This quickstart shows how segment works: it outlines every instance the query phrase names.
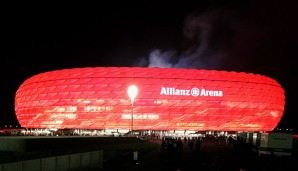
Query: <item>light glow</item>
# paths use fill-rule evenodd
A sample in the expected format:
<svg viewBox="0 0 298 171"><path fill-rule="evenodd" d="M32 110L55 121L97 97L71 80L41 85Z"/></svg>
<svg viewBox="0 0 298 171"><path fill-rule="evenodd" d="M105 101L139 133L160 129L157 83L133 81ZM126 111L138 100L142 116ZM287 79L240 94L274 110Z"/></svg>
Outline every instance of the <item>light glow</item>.
<svg viewBox="0 0 298 171"><path fill-rule="evenodd" d="M138 88L134 85L130 85L132 86L129 86L128 90L128 94L131 100L131 103L133 107L133 105L134 101L138 93Z"/></svg>

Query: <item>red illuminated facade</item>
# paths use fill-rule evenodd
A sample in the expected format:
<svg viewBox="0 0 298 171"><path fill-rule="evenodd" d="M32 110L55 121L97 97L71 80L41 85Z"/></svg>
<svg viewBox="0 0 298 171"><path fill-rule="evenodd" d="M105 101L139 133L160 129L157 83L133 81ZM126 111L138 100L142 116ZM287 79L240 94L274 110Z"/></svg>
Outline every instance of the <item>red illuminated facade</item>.
<svg viewBox="0 0 298 171"><path fill-rule="evenodd" d="M15 110L17 118L21 126L27 128L62 128L85 129L129 129L133 126L133 130L194 130L235 131L271 131L277 126L283 114L285 103L284 89L276 81L268 77L256 74L247 73L209 70L163 68L119 67L96 67L94 68L79 68L59 70L42 73L34 76L24 81L16 92L15 103ZM133 105L127 92L129 85L136 85L138 89Z"/></svg>

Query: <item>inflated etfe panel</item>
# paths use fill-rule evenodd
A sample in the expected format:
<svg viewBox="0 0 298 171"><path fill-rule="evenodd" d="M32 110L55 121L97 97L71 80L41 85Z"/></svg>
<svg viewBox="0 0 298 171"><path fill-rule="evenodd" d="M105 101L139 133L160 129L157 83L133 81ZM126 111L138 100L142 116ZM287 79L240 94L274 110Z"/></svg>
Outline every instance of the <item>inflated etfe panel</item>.
<svg viewBox="0 0 298 171"><path fill-rule="evenodd" d="M41 73L25 80L20 86L16 93L15 102L15 110L17 118L21 126L27 128L64 128L87 129L122 129L145 130L199 130L232 131L271 131L277 126L283 114L285 103L284 89L274 80L268 77L252 73L189 69L161 68L121 67L92 67L58 70ZM128 93L128 88L132 85L136 86L134 100Z"/></svg>

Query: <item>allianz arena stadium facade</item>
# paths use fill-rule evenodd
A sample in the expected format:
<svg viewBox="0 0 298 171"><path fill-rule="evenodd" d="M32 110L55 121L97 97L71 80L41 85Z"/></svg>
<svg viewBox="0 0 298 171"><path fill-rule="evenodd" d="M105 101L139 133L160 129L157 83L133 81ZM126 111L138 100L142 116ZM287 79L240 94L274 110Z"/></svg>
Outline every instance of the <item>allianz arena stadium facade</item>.
<svg viewBox="0 0 298 171"><path fill-rule="evenodd" d="M20 125L25 128L91 129L148 130L184 130L207 131L272 131L278 124L283 114L285 103L284 90L278 82L268 77L251 73L209 70L162 68L122 67L91 67L89 68L77 68L51 71L38 74L29 78L22 83L16 93L15 102L15 112ZM128 92L129 85L135 85L137 89L135 100L131 98Z"/></svg>

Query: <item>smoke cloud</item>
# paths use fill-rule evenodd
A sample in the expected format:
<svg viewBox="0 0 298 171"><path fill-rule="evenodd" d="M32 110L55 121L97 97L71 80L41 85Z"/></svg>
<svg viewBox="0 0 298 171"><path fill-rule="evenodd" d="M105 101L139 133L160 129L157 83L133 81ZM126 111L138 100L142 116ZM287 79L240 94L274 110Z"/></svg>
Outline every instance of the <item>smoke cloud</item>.
<svg viewBox="0 0 298 171"><path fill-rule="evenodd" d="M218 9L220 10L214 10L204 13L194 12L186 18L185 23L183 30L183 36L185 40L192 43L188 48L183 51L178 52L174 50L164 51L160 49L155 49L150 52L148 59L141 59L138 64L138 65L150 67L171 68L186 68L209 69L220 68L222 61L225 56L225 52L221 48L219 42L214 36L218 30L214 27L216 27L216 22L222 20L224 10ZM221 29L225 29L222 26ZM222 35L218 35L219 37Z"/></svg>
<svg viewBox="0 0 298 171"><path fill-rule="evenodd" d="M290 38L289 34L285 36L286 32L282 35L277 34L283 30L293 28L284 18L289 18L292 16L277 16L277 13L273 19L272 14L278 6L272 6L268 7L268 4L256 3L240 3L236 5L229 5L215 6L211 7L206 10L195 11L191 13L186 17L181 35L183 38L181 44L183 47L174 48L168 51L161 49L153 49L149 54L147 58L140 60L139 65L146 67L177 68L215 69L218 70L228 70L250 72L262 72L266 66L270 70L279 66L279 62L273 62L271 58L273 56L277 57L278 54L283 54L277 51L286 47L285 45L279 44L280 40L285 41ZM271 65L277 65L270 68L267 64L267 60L271 60Z"/></svg>
<svg viewBox="0 0 298 171"><path fill-rule="evenodd" d="M171 57L172 59L174 55L175 57L175 52L173 51L169 51L161 52L161 50L157 49L151 52L149 56L149 63L148 67L155 67L166 68L170 68L174 67L172 63L170 63Z"/></svg>

